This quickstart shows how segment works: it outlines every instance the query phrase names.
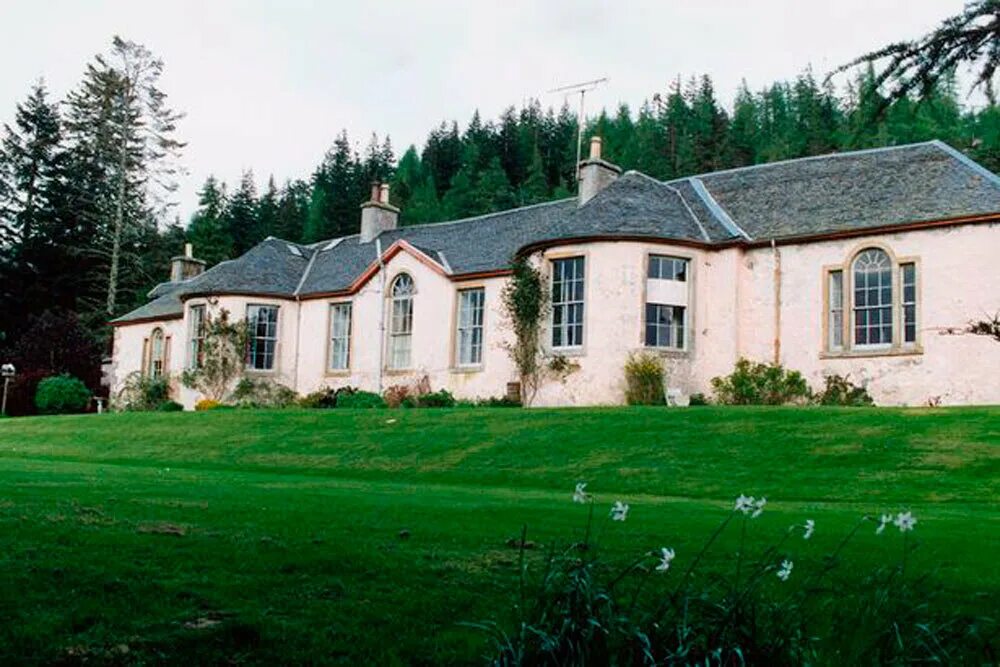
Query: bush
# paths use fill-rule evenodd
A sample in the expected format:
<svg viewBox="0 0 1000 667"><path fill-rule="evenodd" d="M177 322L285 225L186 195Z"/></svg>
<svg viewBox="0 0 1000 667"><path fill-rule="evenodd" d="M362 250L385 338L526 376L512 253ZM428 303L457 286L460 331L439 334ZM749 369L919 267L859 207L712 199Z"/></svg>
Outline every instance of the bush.
<svg viewBox="0 0 1000 667"><path fill-rule="evenodd" d="M412 408L415 404L415 393L408 385L393 385L384 390L383 397L386 405L391 408L397 408L403 406Z"/></svg>
<svg viewBox="0 0 1000 667"><path fill-rule="evenodd" d="M298 398L296 393L288 387L269 380L255 380L243 377L237 385L231 396L234 403L240 408L286 408L296 403Z"/></svg>
<svg viewBox="0 0 1000 667"><path fill-rule="evenodd" d="M169 400L160 404L156 409L161 412L179 412L184 410L183 406L179 403L173 400Z"/></svg>
<svg viewBox="0 0 1000 667"><path fill-rule="evenodd" d="M763 364L739 358L733 373L728 376L713 378L711 382L718 403L725 405L781 405L793 403L802 404L811 400L812 393L800 372L787 370L779 364Z"/></svg>
<svg viewBox="0 0 1000 667"><path fill-rule="evenodd" d="M404 401L404 407L435 408L450 408L456 406L456 400L450 392L442 389L438 391L425 394L418 397L412 397L408 399L409 405Z"/></svg>
<svg viewBox="0 0 1000 667"><path fill-rule="evenodd" d="M195 407L195 411L206 411L215 410L223 407L223 404L215 400L205 398L207 399L202 399L196 402Z"/></svg>
<svg viewBox="0 0 1000 667"><path fill-rule="evenodd" d="M354 391L356 392L340 394L337 399L337 408L357 409L362 408L384 408L388 406L386 402L378 393L363 391Z"/></svg>
<svg viewBox="0 0 1000 667"><path fill-rule="evenodd" d="M115 408L127 411L149 411L158 410L162 404L170 400L169 395L170 390L168 378L162 377L154 378L135 372L128 376L121 391L119 392Z"/></svg>
<svg viewBox="0 0 1000 667"><path fill-rule="evenodd" d="M848 376L835 375L826 376L824 390L817 396L817 400L821 405L836 406L863 407L874 406L874 401L865 388L851 383Z"/></svg>
<svg viewBox="0 0 1000 667"><path fill-rule="evenodd" d="M689 396L689 406L703 406L710 405L709 399L702 393L696 393Z"/></svg>
<svg viewBox="0 0 1000 667"><path fill-rule="evenodd" d="M664 367L660 357L650 353L630 354L625 366L626 392L626 402L630 405L665 405L664 380Z"/></svg>
<svg viewBox="0 0 1000 667"><path fill-rule="evenodd" d="M82 381L67 374L45 378L39 383L35 396L35 404L40 414L66 414L85 412L92 394Z"/></svg>

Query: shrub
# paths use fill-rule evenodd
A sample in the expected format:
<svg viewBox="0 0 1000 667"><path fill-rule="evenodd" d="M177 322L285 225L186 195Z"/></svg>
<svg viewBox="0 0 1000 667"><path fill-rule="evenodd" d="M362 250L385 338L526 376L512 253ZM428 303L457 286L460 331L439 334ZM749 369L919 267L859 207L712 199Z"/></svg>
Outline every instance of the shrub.
<svg viewBox="0 0 1000 667"><path fill-rule="evenodd" d="M626 402L630 405L665 405L664 380L664 367L660 357L650 353L630 354L625 366L626 392Z"/></svg>
<svg viewBox="0 0 1000 667"><path fill-rule="evenodd" d="M409 405L405 407L435 408L446 408L455 407L457 401L450 392L442 389L438 391L428 393L413 399L414 405Z"/></svg>
<svg viewBox="0 0 1000 667"><path fill-rule="evenodd" d="M338 394L342 390L329 387L325 387L321 389L310 393L303 397L299 401L299 405L304 408L313 409L331 409L336 407Z"/></svg>
<svg viewBox="0 0 1000 667"><path fill-rule="evenodd" d="M179 403L173 400L169 400L161 403L156 409L161 412L179 412L184 410L183 406Z"/></svg>
<svg viewBox="0 0 1000 667"><path fill-rule="evenodd" d="M501 408L508 408L513 407L518 408L522 407L521 401L507 396L500 397L489 397L485 399L477 399L473 404L478 407Z"/></svg>
<svg viewBox="0 0 1000 667"><path fill-rule="evenodd" d="M835 375L826 376L824 390L816 397L820 405L862 407L873 406L874 402L865 387L855 385L851 383L848 376Z"/></svg>
<svg viewBox="0 0 1000 667"><path fill-rule="evenodd" d="M284 408L295 404L297 400L297 394L288 387L269 380L256 380L249 378L243 378L238 383L231 396L234 403L240 408Z"/></svg>
<svg viewBox="0 0 1000 667"><path fill-rule="evenodd" d="M408 385L393 385L384 390L383 397L386 405L391 408L397 408L402 406L408 402L411 404L406 407L413 407L414 392Z"/></svg>
<svg viewBox="0 0 1000 667"><path fill-rule="evenodd" d="M703 406L710 405L710 402L708 398L705 394L699 392L690 395L689 400L689 406Z"/></svg>
<svg viewBox="0 0 1000 667"><path fill-rule="evenodd" d="M39 383L35 396L35 404L40 414L68 414L84 412L92 395L82 380L66 374L45 378Z"/></svg>
<svg viewBox="0 0 1000 667"><path fill-rule="evenodd" d="M170 400L169 395L170 390L168 378L163 377L153 378L136 372L129 375L126 379L123 387L119 392L116 403L116 408L125 411L149 411L158 410L161 404Z"/></svg>
<svg viewBox="0 0 1000 667"><path fill-rule="evenodd" d="M787 370L779 364L763 364L740 358L737 362L734 372L728 376L713 378L711 382L717 402L724 405L782 405L792 403L804 403L811 399L812 394L803 376L797 371Z"/></svg>
<svg viewBox="0 0 1000 667"><path fill-rule="evenodd" d="M215 410L223 407L222 403L213 399L202 399L196 402L195 407L195 411L206 411Z"/></svg>
<svg viewBox="0 0 1000 667"><path fill-rule="evenodd" d="M357 391L349 394L345 393L337 397L337 408L383 408L387 407L386 401L378 393L363 391Z"/></svg>

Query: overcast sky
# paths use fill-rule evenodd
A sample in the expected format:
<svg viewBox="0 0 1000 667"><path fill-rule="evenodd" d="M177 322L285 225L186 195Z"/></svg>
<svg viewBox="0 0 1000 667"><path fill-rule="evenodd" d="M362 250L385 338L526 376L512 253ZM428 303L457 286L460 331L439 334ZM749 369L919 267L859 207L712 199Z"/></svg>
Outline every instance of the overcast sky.
<svg viewBox="0 0 1000 667"><path fill-rule="evenodd" d="M88 59L107 48L115 34L144 44L166 62L162 86L174 108L188 114L180 126L180 137L189 143L182 160L189 173L181 182L179 212L185 220L195 206L197 189L209 173L233 183L244 169L253 169L260 183L273 173L279 179L308 176L342 127L362 147L373 131L391 136L398 155L411 143L421 144L430 129L444 119L456 119L463 127L477 106L487 118L532 96L558 108L565 98L546 90L584 80L607 77L611 80L587 99L590 111L624 102L636 107L678 75L711 74L721 100L728 106L741 79L755 89L780 79L791 79L810 63L818 76L866 51L896 40L918 36L962 9L963 0L708 0L641 2L616 1L374 2L343 3L296 0L253 2L109 0L0 0L0 121L9 122L33 81L42 76L58 98L78 82Z"/></svg>

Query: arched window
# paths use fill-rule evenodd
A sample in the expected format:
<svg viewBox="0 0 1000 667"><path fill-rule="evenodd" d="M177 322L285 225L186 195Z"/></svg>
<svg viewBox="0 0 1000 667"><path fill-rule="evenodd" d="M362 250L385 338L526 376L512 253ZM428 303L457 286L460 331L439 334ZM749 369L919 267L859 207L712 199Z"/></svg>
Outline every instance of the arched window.
<svg viewBox="0 0 1000 667"><path fill-rule="evenodd" d="M391 286L391 303L389 335L389 367L393 369L406 369L411 367L411 361L414 283L410 275L403 273L396 277Z"/></svg>
<svg viewBox="0 0 1000 667"><path fill-rule="evenodd" d="M877 248L868 248L858 254L853 263L853 293L852 306L854 341L855 346L884 346L891 345L893 341L893 298L892 261L886 252Z"/></svg>
<svg viewBox="0 0 1000 667"><path fill-rule="evenodd" d="M164 332L160 327L153 330L150 341L150 347L149 364L147 370L147 374L154 379L162 376L164 372L165 359L166 349Z"/></svg>

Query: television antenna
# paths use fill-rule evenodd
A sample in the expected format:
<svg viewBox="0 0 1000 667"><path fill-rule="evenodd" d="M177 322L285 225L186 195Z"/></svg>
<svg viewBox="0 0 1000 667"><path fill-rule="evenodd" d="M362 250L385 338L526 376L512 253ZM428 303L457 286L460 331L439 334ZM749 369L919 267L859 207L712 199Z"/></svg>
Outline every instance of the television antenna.
<svg viewBox="0 0 1000 667"><path fill-rule="evenodd" d="M564 93L567 98L570 94L579 93L578 129L576 159L576 178L579 182L580 172L580 166L582 142L582 134L584 122L585 97L586 93L594 90L601 85L609 81L609 77L602 78L583 82L560 87L547 91L549 94L560 93Z"/></svg>

